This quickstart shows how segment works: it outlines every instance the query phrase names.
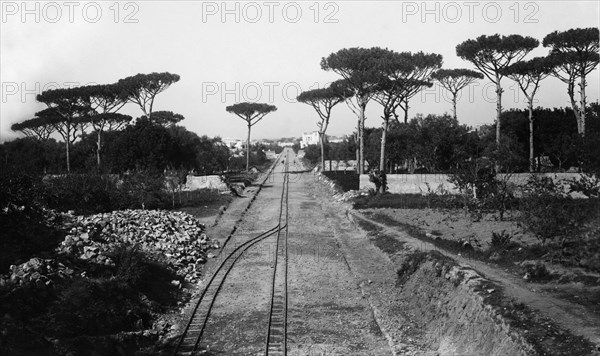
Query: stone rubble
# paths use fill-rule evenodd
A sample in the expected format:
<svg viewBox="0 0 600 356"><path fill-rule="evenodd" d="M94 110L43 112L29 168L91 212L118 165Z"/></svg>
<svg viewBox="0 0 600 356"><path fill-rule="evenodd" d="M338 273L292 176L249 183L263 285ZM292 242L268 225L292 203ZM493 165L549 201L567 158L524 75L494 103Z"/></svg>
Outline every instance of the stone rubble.
<svg viewBox="0 0 600 356"><path fill-rule="evenodd" d="M184 212L155 210L123 210L87 216L75 216L66 213L63 226L68 233L55 251L60 255L67 255L98 264L115 266L109 255L117 246L137 246L140 250L164 257L168 265L188 282L197 283L201 275L201 267L212 254L207 250L220 248L219 243L208 238L205 226L192 216ZM39 284L51 284L53 278L67 278L77 273L74 269L54 259L35 257L19 265L11 265L9 275L0 276L0 287L10 283L21 284L32 282ZM79 273L84 276L85 272Z"/></svg>

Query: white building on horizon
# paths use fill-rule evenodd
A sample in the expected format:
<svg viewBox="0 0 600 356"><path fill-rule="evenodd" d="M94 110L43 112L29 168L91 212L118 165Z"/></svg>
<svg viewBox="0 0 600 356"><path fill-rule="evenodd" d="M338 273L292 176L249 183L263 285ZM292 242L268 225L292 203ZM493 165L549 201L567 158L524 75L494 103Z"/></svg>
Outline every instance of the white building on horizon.
<svg viewBox="0 0 600 356"><path fill-rule="evenodd" d="M290 141L281 141L277 142L277 145L281 147L292 147L294 146L294 142Z"/></svg>
<svg viewBox="0 0 600 356"><path fill-rule="evenodd" d="M312 131L314 132L303 133L301 142L300 143L300 148L305 148L310 145L315 145L319 144L319 135L318 131Z"/></svg>

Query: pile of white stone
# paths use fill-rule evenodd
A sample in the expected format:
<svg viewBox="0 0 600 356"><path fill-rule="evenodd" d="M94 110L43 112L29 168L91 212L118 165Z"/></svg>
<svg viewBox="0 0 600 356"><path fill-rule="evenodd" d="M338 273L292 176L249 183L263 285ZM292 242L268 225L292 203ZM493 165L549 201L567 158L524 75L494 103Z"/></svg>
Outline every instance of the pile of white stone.
<svg viewBox="0 0 600 356"><path fill-rule="evenodd" d="M367 191L352 190L345 192L333 181L321 173L317 173L317 179L327 185L331 191L333 195L333 200L340 202L346 202L351 200L359 196L363 196L368 195Z"/></svg>
<svg viewBox="0 0 600 356"><path fill-rule="evenodd" d="M346 192L335 194L333 195L333 199L337 201L346 202L351 200L359 196L365 196L369 193L362 191L355 190L351 190Z"/></svg>
<svg viewBox="0 0 600 356"><path fill-rule="evenodd" d="M71 216L65 227L68 233L55 251L61 254L72 256L94 263L110 266L115 264L109 256L116 248L124 246L135 246L144 252L158 255L181 276L188 282L196 283L201 275L201 267L212 254L208 250L220 248L218 242L209 239L205 232L205 226L192 216L184 212L153 210L124 210L87 216ZM0 286L9 282L20 284L28 282L51 284L53 277L67 277L76 273L73 269L53 259L43 259L35 257L24 263L11 266L9 275L0 277Z"/></svg>

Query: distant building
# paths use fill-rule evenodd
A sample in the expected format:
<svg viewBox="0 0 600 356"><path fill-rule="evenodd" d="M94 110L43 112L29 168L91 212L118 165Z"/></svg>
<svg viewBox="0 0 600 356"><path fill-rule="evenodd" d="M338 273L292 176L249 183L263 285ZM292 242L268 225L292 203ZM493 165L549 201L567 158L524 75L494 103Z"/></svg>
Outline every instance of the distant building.
<svg viewBox="0 0 600 356"><path fill-rule="evenodd" d="M302 139L300 143L300 148L305 148L310 145L315 145L319 144L319 135L318 131L314 131L307 133L303 133Z"/></svg>
<svg viewBox="0 0 600 356"><path fill-rule="evenodd" d="M235 138L223 138L222 141L229 148L235 150L240 150L244 148L245 146L245 141Z"/></svg>
<svg viewBox="0 0 600 356"><path fill-rule="evenodd" d="M281 142L277 142L277 145L281 147L292 147L294 144L294 142L286 141L279 141Z"/></svg>

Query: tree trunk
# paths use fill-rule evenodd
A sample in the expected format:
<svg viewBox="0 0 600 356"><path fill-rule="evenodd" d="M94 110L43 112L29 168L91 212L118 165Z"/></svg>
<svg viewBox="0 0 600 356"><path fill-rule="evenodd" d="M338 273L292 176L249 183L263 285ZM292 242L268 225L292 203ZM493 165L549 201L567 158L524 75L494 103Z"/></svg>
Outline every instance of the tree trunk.
<svg viewBox="0 0 600 356"><path fill-rule="evenodd" d="M379 166L380 171L384 172L385 170L385 149L386 139L389 122L389 117L385 117L384 120L382 130L381 142L380 155L380 168Z"/></svg>
<svg viewBox="0 0 600 356"><path fill-rule="evenodd" d="M501 86L500 79L497 75L496 77L496 85L497 103L497 107L496 109L497 113L496 134L496 144L498 149L500 145L500 135L501 123L502 103L501 105L502 93L503 91Z"/></svg>
<svg viewBox="0 0 600 356"><path fill-rule="evenodd" d="M364 174L364 128L365 114L366 104L367 104L365 99L361 97L358 98L359 112L359 129L358 127L359 135L359 174Z"/></svg>
<svg viewBox="0 0 600 356"><path fill-rule="evenodd" d="M578 133L581 134L581 128L580 124L581 124L580 112L577 103L575 99L575 94L574 89L575 85L574 81L569 81L567 90L571 102L571 106L574 112L577 124Z"/></svg>
<svg viewBox="0 0 600 356"><path fill-rule="evenodd" d="M320 147L321 153L321 166L323 171L325 171L325 166L324 147L324 133L319 132Z"/></svg>
<svg viewBox="0 0 600 356"><path fill-rule="evenodd" d="M250 153L250 140L251 130L251 126L252 125L248 124L247 144L246 161L246 170L248 173L249 169Z"/></svg>
<svg viewBox="0 0 600 356"><path fill-rule="evenodd" d="M67 174L68 173L69 175L70 171L70 148L71 144L70 139L71 131L69 126L67 129L66 127L66 132L67 134L65 138L66 152Z"/></svg>
<svg viewBox="0 0 600 356"><path fill-rule="evenodd" d="M586 85L585 68L581 68L580 87L580 98L581 96L580 105L580 117L578 121L580 121L580 125L578 125L580 130L579 134L583 137L585 137L586 111L586 98L585 89Z"/></svg>
<svg viewBox="0 0 600 356"><path fill-rule="evenodd" d="M456 121L457 119L457 93L455 92L451 93L453 94L452 102L453 108L453 117Z"/></svg>
<svg viewBox="0 0 600 356"><path fill-rule="evenodd" d="M534 136L533 129L534 131L533 118L533 97L529 102L529 171L533 173L535 168L534 167L535 162L534 155Z"/></svg>
<svg viewBox="0 0 600 356"><path fill-rule="evenodd" d="M382 130L381 144L380 157L380 172L384 175L386 171L385 156L385 151L386 139L389 122L389 116L385 116L387 117L384 117L384 122ZM380 193L385 193L385 185L380 186Z"/></svg>
<svg viewBox="0 0 600 356"><path fill-rule="evenodd" d="M101 136L102 130L98 130L97 135L97 164L98 170L100 173L101 163L101 156L100 158L101 152Z"/></svg>
<svg viewBox="0 0 600 356"><path fill-rule="evenodd" d="M359 152L358 139L358 127L357 129L357 138L356 143L357 143L355 151L357 166L357 173L360 174L360 162L359 158L360 158Z"/></svg>

